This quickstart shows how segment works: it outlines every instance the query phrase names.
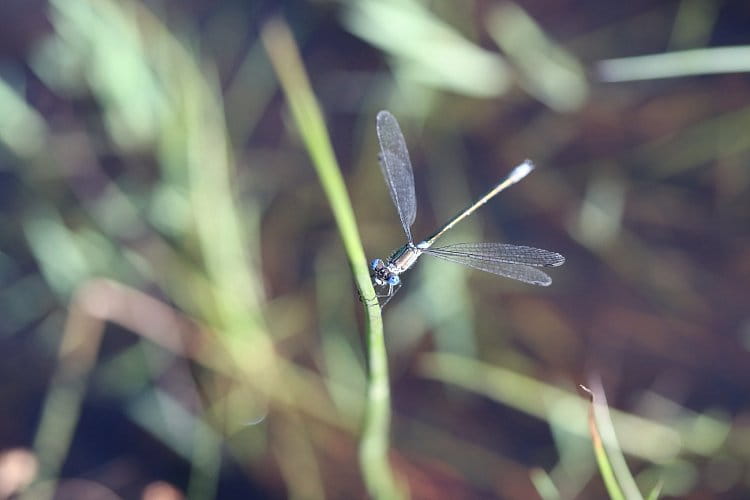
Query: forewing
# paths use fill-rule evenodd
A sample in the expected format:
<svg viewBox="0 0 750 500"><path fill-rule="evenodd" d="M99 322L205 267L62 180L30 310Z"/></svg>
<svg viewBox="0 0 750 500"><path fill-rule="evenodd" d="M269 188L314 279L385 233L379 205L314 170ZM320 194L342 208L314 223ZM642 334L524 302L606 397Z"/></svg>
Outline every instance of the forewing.
<svg viewBox="0 0 750 500"><path fill-rule="evenodd" d="M413 240L410 229L416 217L416 201L413 172L404 138L398 123L394 116L389 111L380 111L377 116L377 132L381 150L380 159L381 168L392 199L399 215L403 227L409 242L413 244Z"/></svg>

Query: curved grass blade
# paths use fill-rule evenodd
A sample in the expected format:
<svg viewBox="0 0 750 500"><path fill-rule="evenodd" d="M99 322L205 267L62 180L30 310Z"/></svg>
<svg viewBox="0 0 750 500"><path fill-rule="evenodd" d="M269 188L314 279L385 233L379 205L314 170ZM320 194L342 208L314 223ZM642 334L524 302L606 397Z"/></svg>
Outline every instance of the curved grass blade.
<svg viewBox="0 0 750 500"><path fill-rule="evenodd" d="M657 500L660 498L662 487L663 489L663 484L660 480L656 485L650 492L647 497L646 500Z"/></svg>
<svg viewBox="0 0 750 500"><path fill-rule="evenodd" d="M601 474L611 500L644 500L627 465L623 453L619 445L610 417L606 399L601 383L597 380L592 380L591 384L592 390L580 384L581 389L588 393L591 398L591 403L589 413L589 427L592 439L596 460Z"/></svg>

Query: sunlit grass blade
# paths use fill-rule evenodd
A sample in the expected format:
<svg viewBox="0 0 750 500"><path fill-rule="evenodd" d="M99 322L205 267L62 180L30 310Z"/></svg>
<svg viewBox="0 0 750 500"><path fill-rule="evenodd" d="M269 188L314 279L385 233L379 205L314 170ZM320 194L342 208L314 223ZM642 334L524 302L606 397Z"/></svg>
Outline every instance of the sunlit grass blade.
<svg viewBox="0 0 750 500"><path fill-rule="evenodd" d="M576 414L585 416L588 401L572 392L554 386L515 371L461 356L444 353L434 353L421 356L419 367L420 373L425 377L451 384L482 395L540 419L548 420L550 409L558 405L565 405L578 410ZM623 449L628 453L655 462L665 461L679 454L686 440L684 435L665 425L627 413L613 410L612 415L618 427L623 429L624 434L638 436L623 443ZM585 422L568 419L560 424L567 432L584 437L588 436Z"/></svg>
<svg viewBox="0 0 750 500"><path fill-rule="evenodd" d="M663 482L659 482L649 493L646 499L647 500L658 500L660 497L663 486Z"/></svg>
<svg viewBox="0 0 750 500"><path fill-rule="evenodd" d="M0 146L8 147L13 153L20 157L32 157L38 153L46 140L48 131L43 117L23 100L4 80L0 77Z"/></svg>
<svg viewBox="0 0 750 500"><path fill-rule="evenodd" d="M471 41L420 3L415 1L385 2L369 0L359 0L347 3L343 23L351 32L382 50L392 58L400 76L428 87L446 90L476 97L495 97L503 94L508 90L511 80L507 65L500 55L487 50Z"/></svg>
<svg viewBox="0 0 750 500"><path fill-rule="evenodd" d="M581 387L591 395L592 399L588 420L590 433L591 435L595 458L603 481L611 500L625 500L625 496L617 481L612 467L606 452L596 423L593 399L593 393L586 388Z"/></svg>
<svg viewBox="0 0 750 500"><path fill-rule="evenodd" d="M381 312L370 278L363 249L350 200L327 131L322 112L313 93L296 44L286 24L278 19L270 22L263 28L262 35L264 44L283 89L295 123L311 158L331 207L360 294L366 309L367 338L369 373L365 419L360 449L361 467L368 492L375 498L398 498L402 495L395 482L388 459L390 418L391 414L387 356L385 346Z"/></svg>
<svg viewBox="0 0 750 500"><path fill-rule="evenodd" d="M519 73L519 84L530 94L556 111L566 112L578 109L583 105L588 94L588 85L584 68L572 54L557 44L546 35L542 29L521 7L514 3L504 2L495 7L486 19L488 32L508 57Z"/></svg>
<svg viewBox="0 0 750 500"><path fill-rule="evenodd" d="M53 488L43 493L34 487L47 482L54 485L58 479L71 445L77 424L81 413L82 401L85 394L90 373L98 355L103 331L103 322L96 316L106 299L96 285L89 284L81 289L74 295L57 355L58 361L49 389L44 401L33 445L35 451L40 460L40 470L35 482L22 498L29 499L33 498L42 499L52 496Z"/></svg>
<svg viewBox="0 0 750 500"><path fill-rule="evenodd" d="M598 382L594 382L593 389L581 386L591 397L591 403L588 421L597 464L608 492L612 500L644 500L628 467L618 442L610 416L603 390Z"/></svg>
<svg viewBox="0 0 750 500"><path fill-rule="evenodd" d="M750 71L750 46L738 46L697 49L659 54L603 60L598 63L596 67L599 78L604 81L611 82L616 82L681 77L699 75L744 72Z"/></svg>
<svg viewBox="0 0 750 500"><path fill-rule="evenodd" d="M538 468L533 468L530 473L530 479L540 497L544 500L560 500L561 497L560 493L549 474L544 469Z"/></svg>
<svg viewBox="0 0 750 500"><path fill-rule="evenodd" d="M715 30L721 4L711 1L697 0L680 1L670 36L669 47L673 49L685 49L704 46L709 44L714 28Z"/></svg>

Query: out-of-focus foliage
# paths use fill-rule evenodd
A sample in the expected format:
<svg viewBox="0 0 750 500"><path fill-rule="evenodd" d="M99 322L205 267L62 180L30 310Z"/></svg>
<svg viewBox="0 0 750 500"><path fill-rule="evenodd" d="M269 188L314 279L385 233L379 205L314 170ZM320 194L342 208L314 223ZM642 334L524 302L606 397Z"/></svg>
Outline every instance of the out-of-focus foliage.
<svg viewBox="0 0 750 500"><path fill-rule="evenodd" d="M504 241L561 251L568 260L544 290L423 258L404 278L404 287L384 311L392 401L390 466L413 498L602 498L608 496L589 433L589 398L577 385L600 375L615 438L600 435L640 493L684 498L744 498L750 494L750 311L747 291L750 287L750 81L746 73L750 11L742 3L702 0L577 3L384 1L300 2L54 0L0 4L0 347L0 498L34 481L26 497L181 498L360 498L366 493L357 457L368 395L363 311L327 198L305 149L313 123L290 111L260 37L272 18L290 25L343 172L367 257L384 257L404 241L377 164L375 113L390 108L403 127L415 168L419 207L414 237L423 237L527 157L539 166L532 175L459 225L448 238L458 241Z"/></svg>
<svg viewBox="0 0 750 500"><path fill-rule="evenodd" d="M352 32L380 49L391 57L397 76L404 81L424 87L458 92L465 95L479 97L498 97L509 90L510 76L506 63L500 55L484 49L465 38L462 34L424 6L417 2L358 0L348 4L344 10L344 23Z"/></svg>

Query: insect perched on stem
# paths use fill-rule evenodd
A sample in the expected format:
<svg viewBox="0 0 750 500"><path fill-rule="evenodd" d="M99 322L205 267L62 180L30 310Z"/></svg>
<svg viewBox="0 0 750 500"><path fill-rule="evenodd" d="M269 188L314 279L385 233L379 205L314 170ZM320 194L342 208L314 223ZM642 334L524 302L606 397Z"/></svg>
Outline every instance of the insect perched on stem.
<svg viewBox="0 0 750 500"><path fill-rule="evenodd" d="M383 300L383 307L402 286L401 274L410 269L422 254L428 255L534 285L549 286L552 279L538 267L559 267L566 259L558 253L531 247L497 243L462 243L433 248L435 241L462 220L503 190L521 180L535 168L528 159L513 169L508 176L477 201L451 219L425 240L415 244L410 230L416 216L416 200L413 172L404 137L394 116L389 111L380 111L377 116L377 132L381 150L380 161L381 169L408 241L385 260L375 259L370 262L370 272L373 283L380 292L377 296Z"/></svg>

